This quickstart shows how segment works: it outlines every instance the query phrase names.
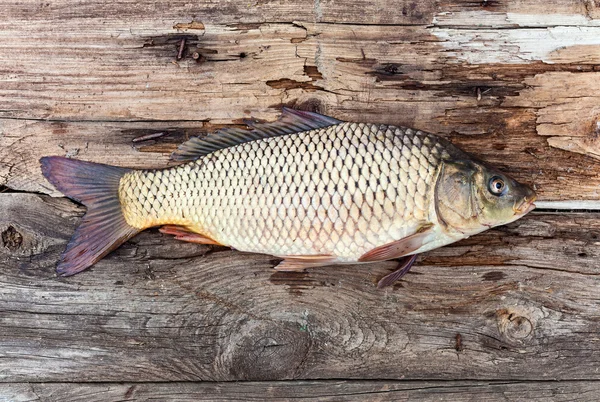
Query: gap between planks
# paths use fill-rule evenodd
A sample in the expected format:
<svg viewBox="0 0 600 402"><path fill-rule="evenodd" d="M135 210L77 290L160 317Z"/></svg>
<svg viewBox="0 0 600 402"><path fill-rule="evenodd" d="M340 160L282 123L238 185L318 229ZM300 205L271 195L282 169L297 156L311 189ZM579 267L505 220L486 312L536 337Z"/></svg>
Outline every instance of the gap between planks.
<svg viewBox="0 0 600 402"><path fill-rule="evenodd" d="M547 212L547 210L552 210L571 211L575 212L580 211L600 211L600 200L571 200L555 201L549 200L551 201L536 201L536 210L542 212Z"/></svg>

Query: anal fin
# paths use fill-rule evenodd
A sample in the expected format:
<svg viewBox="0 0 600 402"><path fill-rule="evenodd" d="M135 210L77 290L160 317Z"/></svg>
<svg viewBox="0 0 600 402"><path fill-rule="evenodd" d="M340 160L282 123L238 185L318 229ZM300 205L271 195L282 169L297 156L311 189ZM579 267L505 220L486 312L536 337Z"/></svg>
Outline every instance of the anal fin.
<svg viewBox="0 0 600 402"><path fill-rule="evenodd" d="M160 228L159 232L170 235L174 235L175 239L192 243L208 245L223 245L210 238L205 236L198 233L193 232L182 226L172 225L165 225Z"/></svg>
<svg viewBox="0 0 600 402"><path fill-rule="evenodd" d="M336 261L336 257L331 255L308 255L304 256L300 255L293 255L289 256L279 256L277 257L285 259L273 268L276 270L282 272L301 272L308 268L320 267L330 265Z"/></svg>

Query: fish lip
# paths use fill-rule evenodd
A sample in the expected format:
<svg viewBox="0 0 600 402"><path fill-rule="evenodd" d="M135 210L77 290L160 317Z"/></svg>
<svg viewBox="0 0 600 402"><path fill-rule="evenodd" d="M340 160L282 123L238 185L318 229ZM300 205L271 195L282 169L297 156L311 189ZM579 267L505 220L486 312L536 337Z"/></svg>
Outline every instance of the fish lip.
<svg viewBox="0 0 600 402"><path fill-rule="evenodd" d="M523 211L523 215L524 215L530 212L536 208L536 205L532 202L531 201L527 208Z"/></svg>
<svg viewBox="0 0 600 402"><path fill-rule="evenodd" d="M537 197L535 196L534 196L530 199L525 198L521 204L516 208L513 208L515 212L516 215L524 215L530 212L536 208L536 206L534 203Z"/></svg>

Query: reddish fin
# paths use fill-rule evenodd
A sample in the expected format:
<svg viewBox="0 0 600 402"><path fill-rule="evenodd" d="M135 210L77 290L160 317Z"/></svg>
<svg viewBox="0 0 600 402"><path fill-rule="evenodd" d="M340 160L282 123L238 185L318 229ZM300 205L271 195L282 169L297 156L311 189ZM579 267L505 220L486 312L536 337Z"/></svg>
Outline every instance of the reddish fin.
<svg viewBox="0 0 600 402"><path fill-rule="evenodd" d="M57 267L58 275L67 276L75 274L89 267L130 238L137 234L140 230L129 226L122 215L120 202L118 196L118 188L120 179L129 169L53 156L40 158L42 172L47 180L68 197L80 202L87 206L87 211L67 246Z"/></svg>
<svg viewBox="0 0 600 402"><path fill-rule="evenodd" d="M307 268L311 268L331 265L336 259L336 257L329 255L309 255L305 256L297 255L291 256L277 256L285 259L273 268L276 270L282 272L294 272L303 271Z"/></svg>
<svg viewBox="0 0 600 402"><path fill-rule="evenodd" d="M370 262L383 261L401 257L416 251L424 245L424 240L429 236L432 225L428 225L424 226L415 233L402 239L392 242L369 251L360 257L358 261L361 262Z"/></svg>
<svg viewBox="0 0 600 402"><path fill-rule="evenodd" d="M198 233L193 232L189 230L185 227L174 225L165 225L158 230L162 233L175 236L175 239L179 240L198 244L213 245L223 245L214 240Z"/></svg>
<svg viewBox="0 0 600 402"><path fill-rule="evenodd" d="M341 121L330 117L311 112L294 110L287 108L283 108L282 114L279 120L269 123L258 123L251 121L244 121L251 127L251 131L238 128L223 129L204 137L194 137L180 145L176 151L171 155L171 159L177 161L192 161L218 150L261 139L280 136L329 126L341 123Z"/></svg>
<svg viewBox="0 0 600 402"><path fill-rule="evenodd" d="M159 232L164 234L177 236L182 235L186 235L192 233L192 232L185 227L184 226L172 225L165 225L159 228Z"/></svg>
<svg viewBox="0 0 600 402"><path fill-rule="evenodd" d="M417 254L409 256L403 257L395 271L387 275L380 280L377 285L379 289L393 285L397 281L402 278L405 274L409 272L414 263L416 259Z"/></svg>

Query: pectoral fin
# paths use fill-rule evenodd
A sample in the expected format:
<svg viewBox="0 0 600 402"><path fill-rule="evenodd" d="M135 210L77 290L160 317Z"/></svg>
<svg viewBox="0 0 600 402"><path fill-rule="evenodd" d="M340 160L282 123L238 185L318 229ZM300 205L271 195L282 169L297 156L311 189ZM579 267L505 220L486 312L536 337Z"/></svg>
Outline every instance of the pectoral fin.
<svg viewBox="0 0 600 402"><path fill-rule="evenodd" d="M281 272L302 272L307 268L311 268L325 266L332 264L336 259L336 257L331 255L308 255L304 256L296 255L291 256L277 256L285 259L274 268L274 269Z"/></svg>
<svg viewBox="0 0 600 402"><path fill-rule="evenodd" d="M433 225L429 224L423 226L415 233L402 239L381 246L369 251L360 257L358 261L361 262L372 262L383 261L401 257L414 252L423 246L425 240L431 233Z"/></svg>
<svg viewBox="0 0 600 402"><path fill-rule="evenodd" d="M409 272L414 263L416 259L417 254L409 256L403 257L395 271L387 275L380 280L377 285L379 289L393 285L397 281L402 278L405 274Z"/></svg>

